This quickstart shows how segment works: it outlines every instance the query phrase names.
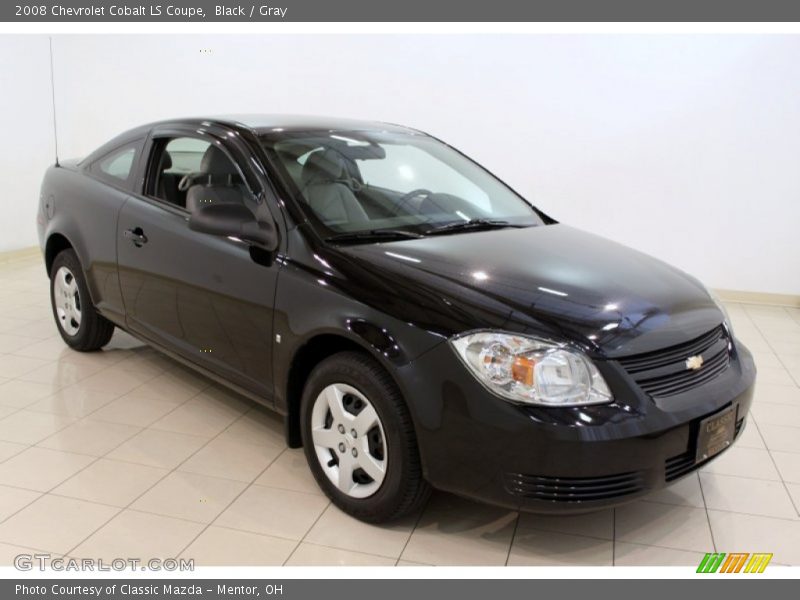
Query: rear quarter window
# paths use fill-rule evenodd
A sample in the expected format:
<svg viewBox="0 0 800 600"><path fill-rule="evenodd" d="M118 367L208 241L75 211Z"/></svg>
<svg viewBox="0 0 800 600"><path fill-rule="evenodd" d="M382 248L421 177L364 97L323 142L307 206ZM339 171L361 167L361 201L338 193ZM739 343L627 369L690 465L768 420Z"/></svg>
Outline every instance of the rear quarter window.
<svg viewBox="0 0 800 600"><path fill-rule="evenodd" d="M133 176L140 149L141 141L126 145L111 151L103 156L97 159L90 165L89 170L95 177L108 183L119 186L127 187Z"/></svg>

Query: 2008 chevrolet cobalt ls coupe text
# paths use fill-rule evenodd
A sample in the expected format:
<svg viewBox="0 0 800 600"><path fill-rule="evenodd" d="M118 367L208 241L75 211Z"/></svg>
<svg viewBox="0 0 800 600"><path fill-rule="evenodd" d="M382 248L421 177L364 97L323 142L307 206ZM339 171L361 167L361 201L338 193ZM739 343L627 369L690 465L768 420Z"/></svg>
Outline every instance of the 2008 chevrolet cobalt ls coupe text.
<svg viewBox="0 0 800 600"><path fill-rule="evenodd" d="M657 260L620 245L555 222L460 152L419 131L387 124L291 117L245 117L164 121L124 133L83 159L53 166L44 177L38 220L56 323L65 343L80 352L101 349L116 326L285 416L287 443L302 446L318 484L340 508L361 519L378 523L412 511L426 499L430 486L516 509L559 512L584 511L628 501L682 477L726 449L741 432L752 398L755 370L751 354L735 339L724 309L696 279Z"/></svg>

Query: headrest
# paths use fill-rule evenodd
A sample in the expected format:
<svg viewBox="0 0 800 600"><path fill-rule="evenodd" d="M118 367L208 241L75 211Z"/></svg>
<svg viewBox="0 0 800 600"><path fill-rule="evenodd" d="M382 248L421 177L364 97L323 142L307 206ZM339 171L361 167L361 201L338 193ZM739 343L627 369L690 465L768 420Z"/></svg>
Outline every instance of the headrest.
<svg viewBox="0 0 800 600"><path fill-rule="evenodd" d="M343 179L347 173L345 161L341 154L333 150L329 149L327 150L314 152L307 159L303 167L301 176L304 184L334 181Z"/></svg>
<svg viewBox="0 0 800 600"><path fill-rule="evenodd" d="M161 156L159 164L159 171L162 172L172 167L172 159L170 153L167 151L165 149Z"/></svg>
<svg viewBox="0 0 800 600"><path fill-rule="evenodd" d="M200 167L201 172L205 174L222 175L237 175L236 168L232 162L223 151L211 144L206 150L201 160Z"/></svg>

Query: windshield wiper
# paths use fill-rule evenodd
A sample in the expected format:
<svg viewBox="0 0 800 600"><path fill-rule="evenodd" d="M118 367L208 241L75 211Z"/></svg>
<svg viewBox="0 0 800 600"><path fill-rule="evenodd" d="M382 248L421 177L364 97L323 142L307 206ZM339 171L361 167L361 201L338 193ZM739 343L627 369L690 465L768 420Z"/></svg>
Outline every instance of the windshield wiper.
<svg viewBox="0 0 800 600"><path fill-rule="evenodd" d="M351 242L388 241L406 239L416 239L424 237L420 234L409 231L397 229L379 229L377 230L371 230L341 233L325 238L326 242L341 243Z"/></svg>
<svg viewBox="0 0 800 600"><path fill-rule="evenodd" d="M486 229L512 227L517 228L530 226L527 224L516 224L501 220L494 220L481 218L477 218L466 221L453 222L433 228L425 232L425 235L436 235L462 231Z"/></svg>

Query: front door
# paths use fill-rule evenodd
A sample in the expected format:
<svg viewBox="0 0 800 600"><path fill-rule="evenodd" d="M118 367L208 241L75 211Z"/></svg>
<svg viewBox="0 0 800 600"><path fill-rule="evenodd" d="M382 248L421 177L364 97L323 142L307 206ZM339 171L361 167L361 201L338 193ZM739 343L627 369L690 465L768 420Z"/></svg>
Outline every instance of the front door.
<svg viewBox="0 0 800 600"><path fill-rule="evenodd" d="M209 136L172 135L153 138L143 192L132 196L121 211L117 229L119 274L128 327L139 335L167 348L266 399L272 398L271 351L272 347L273 305L279 265L268 261L247 244L237 239L214 236L189 230L188 221L191 210L201 203L218 201L241 202L255 211L256 196L245 181L240 167L223 145Z"/></svg>

